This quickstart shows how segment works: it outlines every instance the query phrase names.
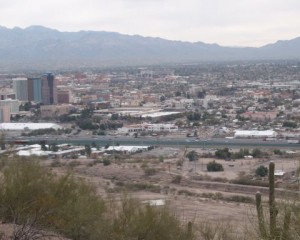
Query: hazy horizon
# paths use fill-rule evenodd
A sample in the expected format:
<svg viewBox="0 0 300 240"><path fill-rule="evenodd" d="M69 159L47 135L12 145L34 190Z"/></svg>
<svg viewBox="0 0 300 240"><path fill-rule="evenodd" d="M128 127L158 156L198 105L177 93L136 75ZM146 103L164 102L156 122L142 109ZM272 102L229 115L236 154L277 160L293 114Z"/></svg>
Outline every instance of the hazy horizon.
<svg viewBox="0 0 300 240"><path fill-rule="evenodd" d="M131 36L139 36L147 38L160 38L165 40L172 41L184 42L193 43L202 42L208 44L217 44L224 47L243 48L251 47L255 48L259 48L267 45L270 44L276 43L278 41L288 41L300 37L300 35L292 38L287 39L279 38L281 39L276 39L272 42L268 42L260 46L247 46L229 45L225 45L221 44L218 42L210 43L203 41L200 39L197 41L192 41L177 39L169 39L158 36L150 36L138 34L130 34L119 32L103 30L83 29L76 31L61 30L53 28L46 26L35 24L36 25L32 25L23 27L18 26L8 27L0 24L0 28L5 28L11 30L16 29L20 29L24 30L33 27L41 27L62 32L74 32L74 33L83 31L90 32L88 31L95 32L101 32L114 33Z"/></svg>
<svg viewBox="0 0 300 240"><path fill-rule="evenodd" d="M68 0L64 1L52 0L39 1L35 0L29 2L18 0L1 2L0 17L1 25L11 28L18 26L22 28L34 25L39 25L58 30L76 32L82 30L117 32L123 34L153 37L159 37L164 39L193 42L217 43L223 46L258 47L281 40L292 39L300 36L300 2L295 0L266 0L262 1L254 0L243 0L239 1L231 0L151 0L115 0L111 1L97 0Z"/></svg>

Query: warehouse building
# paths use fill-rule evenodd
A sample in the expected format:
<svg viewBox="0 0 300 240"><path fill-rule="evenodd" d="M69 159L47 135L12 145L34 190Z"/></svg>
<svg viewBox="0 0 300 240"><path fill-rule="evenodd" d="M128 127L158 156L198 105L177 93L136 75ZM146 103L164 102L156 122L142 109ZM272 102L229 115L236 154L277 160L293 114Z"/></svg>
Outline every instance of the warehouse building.
<svg viewBox="0 0 300 240"><path fill-rule="evenodd" d="M9 131L23 131L30 130L28 131L43 129L52 129L50 128L57 130L63 128L59 125L54 123L1 123L0 126L0 130Z"/></svg>
<svg viewBox="0 0 300 240"><path fill-rule="evenodd" d="M237 130L234 135L235 138L275 138L277 137L277 133L273 130L257 131L259 130Z"/></svg>

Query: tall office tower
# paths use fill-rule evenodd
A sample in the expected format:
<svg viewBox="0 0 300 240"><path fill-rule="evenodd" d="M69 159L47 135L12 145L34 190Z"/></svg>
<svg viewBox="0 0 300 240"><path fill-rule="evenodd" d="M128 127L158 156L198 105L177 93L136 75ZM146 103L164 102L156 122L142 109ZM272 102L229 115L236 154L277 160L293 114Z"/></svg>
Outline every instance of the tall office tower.
<svg viewBox="0 0 300 240"><path fill-rule="evenodd" d="M42 79L40 78L28 78L28 99L29 101L33 101L37 103L42 102Z"/></svg>
<svg viewBox="0 0 300 240"><path fill-rule="evenodd" d="M28 82L27 78L14 78L13 81L13 90L14 90L16 95L16 99L20 100L21 101L28 101Z"/></svg>
<svg viewBox="0 0 300 240"><path fill-rule="evenodd" d="M44 103L46 105L56 104L57 102L57 88L55 78L53 74L51 73L47 73L42 76L42 103Z"/></svg>

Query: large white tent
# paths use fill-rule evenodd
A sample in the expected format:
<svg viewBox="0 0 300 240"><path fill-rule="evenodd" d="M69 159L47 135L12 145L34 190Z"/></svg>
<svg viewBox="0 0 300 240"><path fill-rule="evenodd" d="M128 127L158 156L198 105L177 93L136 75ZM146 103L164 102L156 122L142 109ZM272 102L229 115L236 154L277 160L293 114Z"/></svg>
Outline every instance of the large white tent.
<svg viewBox="0 0 300 240"><path fill-rule="evenodd" d="M235 138L273 138L277 136L277 133L273 130L257 131L259 130L237 130L234 135Z"/></svg>
<svg viewBox="0 0 300 240"><path fill-rule="evenodd" d="M1 123L0 126L0 130L11 131L20 131L29 130L48 129L52 128L56 130L63 128L59 125L54 123Z"/></svg>

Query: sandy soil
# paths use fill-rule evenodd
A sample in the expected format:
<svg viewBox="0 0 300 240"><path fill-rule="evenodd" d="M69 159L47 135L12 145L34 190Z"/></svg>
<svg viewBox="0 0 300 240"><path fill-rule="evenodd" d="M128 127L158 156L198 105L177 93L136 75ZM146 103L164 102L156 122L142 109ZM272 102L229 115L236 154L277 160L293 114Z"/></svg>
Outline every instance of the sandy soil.
<svg viewBox="0 0 300 240"><path fill-rule="evenodd" d="M119 183L145 183L158 185L163 189L169 189L159 193L155 193L147 191L137 191L129 193L134 197L143 200L165 199L170 207L179 217L184 222L192 220L196 222L207 221L221 221L230 222L236 227L237 231L243 228L246 222L255 221L255 213L254 204L249 204L229 202L207 198L202 198L196 195L203 193L220 193L225 196L235 195L253 197L257 190L255 187L251 189L243 186L234 188L225 186L217 187L213 183L209 186L193 180L193 176L207 175L214 178L219 177L230 179L236 178L243 172L247 174L254 174L255 169L261 165L267 166L271 160L274 161L278 170L291 171L295 171L299 164L297 158L284 159L279 157L273 157L270 159L244 159L233 161L218 160L213 158L202 158L195 162L190 162L183 157L187 151L184 149L175 149L167 148L164 153L164 148L154 149L155 154L150 153L146 154L145 153L134 155L133 157L125 156L108 166L104 166L100 163L91 166L92 160L80 160L80 165L72 168L76 176L85 179L94 184L97 188L99 195L105 198L107 195L107 189L113 188ZM215 161L221 163L224 168L224 172L210 173L206 171L206 164L211 161ZM154 168L158 171L152 176L145 176L143 168L145 165L149 168ZM183 189L196 194L193 196L189 196L179 195L175 193ZM176 175L182 175L182 180L181 184L174 184L172 181ZM69 168L63 167L59 167L52 169L61 174L65 172ZM178 169L177 162L183 160L183 166ZM122 192L118 192L113 195L118 198L122 196ZM163 156L164 162L159 161L159 156Z"/></svg>

